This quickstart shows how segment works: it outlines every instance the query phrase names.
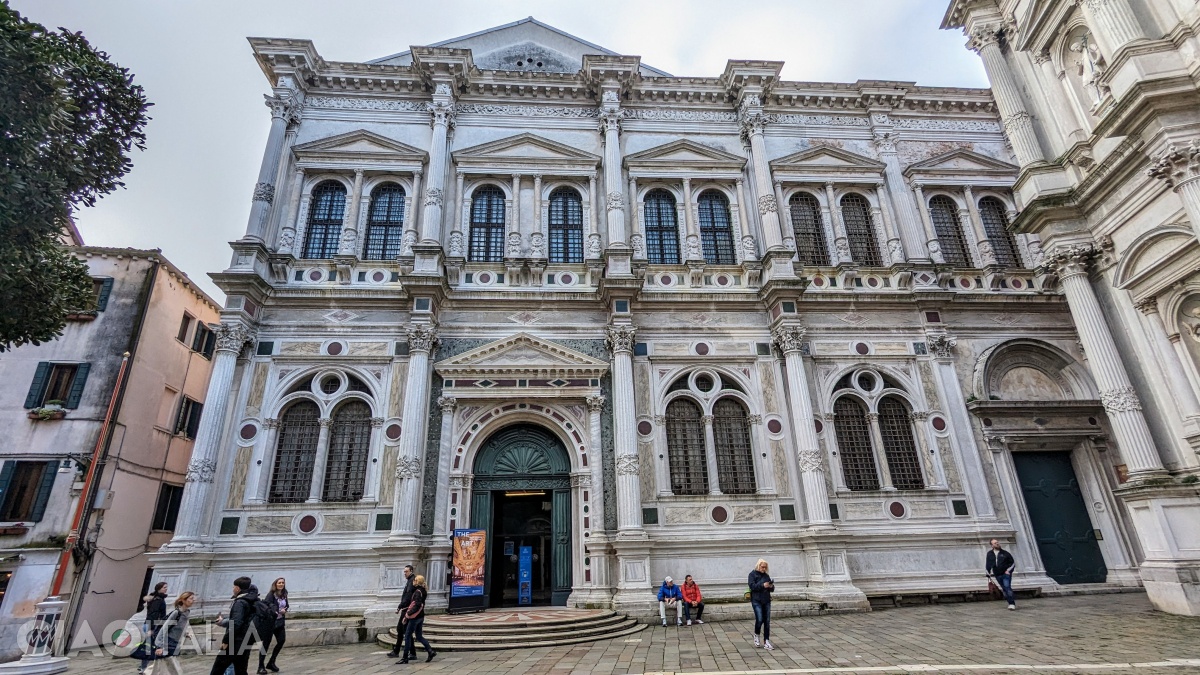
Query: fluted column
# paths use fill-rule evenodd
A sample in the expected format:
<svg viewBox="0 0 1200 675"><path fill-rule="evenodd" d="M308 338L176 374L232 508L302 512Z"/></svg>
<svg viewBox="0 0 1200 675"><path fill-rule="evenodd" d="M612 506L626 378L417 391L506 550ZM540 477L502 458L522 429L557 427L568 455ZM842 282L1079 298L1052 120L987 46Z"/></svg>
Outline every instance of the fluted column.
<svg viewBox="0 0 1200 675"><path fill-rule="evenodd" d="M284 215L278 242L276 249L278 253L295 255L297 246L296 235L305 174L304 168L297 168L293 175L292 191L287 211Z"/></svg>
<svg viewBox="0 0 1200 675"><path fill-rule="evenodd" d="M923 186L919 183L913 183L912 188L926 237L926 249L934 263L941 263L945 262L936 233L923 192Z"/></svg>
<svg viewBox="0 0 1200 675"><path fill-rule="evenodd" d="M357 251L359 216L362 206L362 201L364 197L362 189L364 173L362 169L355 169L350 205L346 212L342 230L339 253L343 255L355 255Z"/></svg>
<svg viewBox="0 0 1200 675"><path fill-rule="evenodd" d="M419 531L419 519L424 467L424 457L430 389L430 367L431 355L437 344L436 325L428 323L417 323L408 328L409 358L402 415L402 428L396 465L392 537L415 537Z"/></svg>
<svg viewBox="0 0 1200 675"><path fill-rule="evenodd" d="M696 220L695 203L692 197L691 181L690 177L683 177L683 205L685 230L686 234L684 244L685 261L703 261L704 257L702 243Z"/></svg>
<svg viewBox="0 0 1200 675"><path fill-rule="evenodd" d="M606 401L605 397L601 395L592 395L585 398L585 402L589 412L589 441L592 451L590 464L592 483L593 488L589 495L591 503L591 515L595 523L594 530L601 531L605 529L604 522L604 507L603 468L601 459L602 435L602 422L601 417Z"/></svg>
<svg viewBox="0 0 1200 675"><path fill-rule="evenodd" d="M983 224L971 186L967 185L963 188L965 200L967 204L967 215L972 228L976 235L977 249L983 267L994 266L998 263L994 250Z"/></svg>
<svg viewBox="0 0 1200 675"><path fill-rule="evenodd" d="M778 213L779 206L773 190L771 173L767 161L767 152L765 147L764 134L767 118L758 95L748 94L742 98L738 113L743 137L749 138L751 159L754 171L755 189L762 230L764 249L768 251L783 249L783 236Z"/></svg>
<svg viewBox="0 0 1200 675"><path fill-rule="evenodd" d="M444 541L449 532L449 475L455 443L454 434L454 416L458 401L453 397L443 396L436 400L441 412L441 422L439 456L437 471L437 484L435 500L433 531L435 541Z"/></svg>
<svg viewBox="0 0 1200 675"><path fill-rule="evenodd" d="M255 339L255 332L246 325L236 322L223 323L215 325L216 344L209 384L204 404L207 414L202 416L187 469L185 490L182 497L177 525L172 543L195 541L205 537L203 530L207 511L216 496L213 491L221 440L224 434L227 409L229 405L238 356L245 344Z"/></svg>
<svg viewBox="0 0 1200 675"><path fill-rule="evenodd" d="M465 192L465 174L461 171L456 171L456 188L457 202L460 206L459 218L454 218L452 213L452 224L451 231L448 241L448 255L452 257L461 258L466 256L466 248L465 233L469 228L470 201Z"/></svg>
<svg viewBox="0 0 1200 675"><path fill-rule="evenodd" d="M641 511L640 463L638 454L632 358L636 328L628 324L614 324L607 327L607 343L613 358L612 381L613 406L614 449L617 477L618 525L619 535L640 536L642 528Z"/></svg>
<svg viewBox="0 0 1200 675"><path fill-rule="evenodd" d="M824 470L824 464L814 423L813 411L802 352L802 343L807 329L798 325L779 325L773 331L774 342L784 354L785 382L793 434L797 444L797 460L800 471L804 499L809 525L819 527L832 527Z"/></svg>
<svg viewBox="0 0 1200 675"><path fill-rule="evenodd" d="M544 204L541 198L542 186L542 174L534 174L533 201L533 216L531 226L530 249L530 258L547 258L546 240L543 228L548 226L548 201Z"/></svg>
<svg viewBox="0 0 1200 675"><path fill-rule="evenodd" d="M1080 4L1084 8L1085 14L1090 20L1088 24L1114 53L1129 43L1146 37L1127 0L1083 0Z"/></svg>
<svg viewBox="0 0 1200 675"><path fill-rule="evenodd" d="M741 228L741 236L740 245L743 260L757 260L759 256L754 235L752 233L747 214L750 206L746 201L744 183L742 179L738 177L735 181L735 191L739 206L738 220ZM781 192L781 186L777 185L777 192Z"/></svg>
<svg viewBox="0 0 1200 675"><path fill-rule="evenodd" d="M422 175L422 171L415 171L413 175L413 197L406 208L406 226L402 238L400 256L413 256L413 246L418 240L420 228L419 223L419 217L421 213L420 202Z"/></svg>
<svg viewBox="0 0 1200 675"><path fill-rule="evenodd" d="M599 114L599 130L604 139L604 168L606 196L606 215L608 227L608 247L626 248L628 240L625 212L622 173L622 155L619 142L620 123L623 113L619 105L619 97L616 91L605 91L602 95L602 103Z"/></svg>
<svg viewBox="0 0 1200 675"><path fill-rule="evenodd" d="M274 181L287 129L289 119L298 114L298 104L291 96L265 96L267 106L270 110L272 119L267 141L253 194L253 200L245 239L265 243L264 238L268 215L275 196L276 188Z"/></svg>
<svg viewBox="0 0 1200 675"><path fill-rule="evenodd" d="M1005 131L1011 142L1019 164L1023 167L1045 160L1035 134L1031 118L1021 97L1020 90L999 45L1001 25L977 25L972 31L968 47L980 54L1000 112Z"/></svg>
<svg viewBox="0 0 1200 675"><path fill-rule="evenodd" d="M895 215L895 229L888 234L889 241L886 250L890 251L890 257L893 263L905 263L905 251L911 256L923 255L923 228L910 194L905 188L905 180L901 163L896 145L896 136L890 125L874 129L874 143L885 166L883 183L880 189L880 202L886 217L889 210Z"/></svg>
<svg viewBox="0 0 1200 675"><path fill-rule="evenodd" d="M602 248L597 219L596 195L597 185L597 176L593 171L588 177L587 219L589 231L586 258L591 259L599 259Z"/></svg>
<svg viewBox="0 0 1200 675"><path fill-rule="evenodd" d="M1122 456L1132 477L1148 477L1163 473L1163 466L1142 413L1142 406L1125 370L1094 291L1088 278L1088 269L1095 251L1090 244L1058 245L1046 257L1043 266L1057 272L1084 350L1087 355L1087 364L1100 391L1101 401L1107 413Z"/></svg>
<svg viewBox="0 0 1200 675"><path fill-rule="evenodd" d="M435 87L432 101L426 105L431 117L432 130L430 148L428 178L426 183L421 224L421 238L423 243L441 244L441 232L449 131L453 128L455 121L454 99L450 85L440 82Z"/></svg>
<svg viewBox="0 0 1200 675"><path fill-rule="evenodd" d="M509 231L507 235L507 244L506 257L513 258L521 257L522 251L521 222L521 206L520 201L521 175L514 173L512 177L511 189L512 193L511 205L511 218L509 224Z"/></svg>
<svg viewBox="0 0 1200 675"><path fill-rule="evenodd" d="M882 182L877 185L877 193L880 205L881 219L886 241L883 250L887 252L886 260L893 264L901 264L906 263L905 248L901 241L900 234L897 230L897 225L889 204L893 203L892 195L886 182Z"/></svg>
<svg viewBox="0 0 1200 675"><path fill-rule="evenodd" d="M834 264L852 263L853 259L848 241L848 237L835 196L834 185L831 181L824 184L827 201L829 205L830 220L833 226L834 234L834 248L831 253L835 259Z"/></svg>
<svg viewBox="0 0 1200 675"><path fill-rule="evenodd" d="M323 488L328 459L330 429L332 425L332 418L320 418L318 422L320 428L318 437L316 455L314 459L313 470L310 480L310 490L307 503L318 503L322 501Z"/></svg>
<svg viewBox="0 0 1200 675"><path fill-rule="evenodd" d="M1186 375L1186 370L1168 336L1165 324L1158 308L1157 298L1151 297L1135 304L1141 316L1144 332L1151 344L1153 353L1160 363L1160 367L1168 382L1173 401L1183 419L1200 416L1200 402L1197 398L1196 393Z"/></svg>
<svg viewBox="0 0 1200 675"><path fill-rule="evenodd" d="M1172 143L1152 159L1152 163L1147 171L1147 175L1167 182L1180 197L1194 233L1200 240L1200 142L1194 139L1188 145L1181 147Z"/></svg>

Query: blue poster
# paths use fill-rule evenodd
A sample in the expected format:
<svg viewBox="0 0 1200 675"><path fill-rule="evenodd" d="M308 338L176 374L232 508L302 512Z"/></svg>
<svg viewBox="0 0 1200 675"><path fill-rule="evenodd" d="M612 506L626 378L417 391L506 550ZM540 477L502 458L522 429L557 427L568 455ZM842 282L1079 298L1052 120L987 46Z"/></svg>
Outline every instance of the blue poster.
<svg viewBox="0 0 1200 675"><path fill-rule="evenodd" d="M484 593L486 549L486 534L485 530L455 529L453 540L453 566L450 598L478 596L482 597Z"/></svg>
<svg viewBox="0 0 1200 675"><path fill-rule="evenodd" d="M532 605L531 590L532 564L532 548L527 546L521 546L519 552L519 574L518 605Z"/></svg>

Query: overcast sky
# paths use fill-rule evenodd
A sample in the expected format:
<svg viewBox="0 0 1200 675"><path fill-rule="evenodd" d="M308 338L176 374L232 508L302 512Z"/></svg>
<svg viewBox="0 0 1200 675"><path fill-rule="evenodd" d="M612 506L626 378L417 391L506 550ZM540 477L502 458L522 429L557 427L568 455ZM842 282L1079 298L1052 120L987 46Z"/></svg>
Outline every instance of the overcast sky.
<svg viewBox="0 0 1200 675"><path fill-rule="evenodd" d="M243 235L270 119L261 97L269 89L246 41L247 36L308 38L328 61L364 61L485 29L530 16L618 53L641 55L642 62L679 76L719 76L729 58L784 60L783 79L850 82L860 79L893 79L926 85L980 87L988 86L979 58L965 49L961 32L937 30L949 0L758 0L749 4L715 0L611 0L584 2L573 0L291 0L10 0L11 6L37 23L80 31L134 75L153 103L146 151L135 153L126 187L78 214L77 222L87 245L158 249L220 302L224 297L206 275L226 268L231 257L227 243Z"/></svg>

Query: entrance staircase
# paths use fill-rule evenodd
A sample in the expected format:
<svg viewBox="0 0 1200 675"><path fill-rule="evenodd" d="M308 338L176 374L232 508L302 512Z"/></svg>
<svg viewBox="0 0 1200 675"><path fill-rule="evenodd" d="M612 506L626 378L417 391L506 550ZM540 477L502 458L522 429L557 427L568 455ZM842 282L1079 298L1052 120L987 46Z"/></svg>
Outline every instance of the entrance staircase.
<svg viewBox="0 0 1200 675"><path fill-rule="evenodd" d="M490 610L471 614L426 616L423 633L436 651L476 651L532 648L567 645L623 637L642 631L646 625L610 610L590 610L559 608L538 608L523 611L510 609ZM375 638L380 645L392 650L397 640L396 628L380 634Z"/></svg>

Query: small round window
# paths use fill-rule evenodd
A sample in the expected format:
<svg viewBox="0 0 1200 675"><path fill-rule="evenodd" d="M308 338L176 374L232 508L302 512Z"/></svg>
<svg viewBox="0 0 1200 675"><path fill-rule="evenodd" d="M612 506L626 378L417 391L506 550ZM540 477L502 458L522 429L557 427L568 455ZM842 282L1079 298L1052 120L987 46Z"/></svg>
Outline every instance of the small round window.
<svg viewBox="0 0 1200 675"><path fill-rule="evenodd" d="M331 375L321 380L320 385L321 391L326 394L333 394L340 388L341 383L338 377Z"/></svg>
<svg viewBox="0 0 1200 675"><path fill-rule="evenodd" d="M858 378L858 384L859 388L865 391L871 391L875 388L876 382L875 376L870 373L861 373Z"/></svg>
<svg viewBox="0 0 1200 675"><path fill-rule="evenodd" d="M702 392L709 392L713 390L714 386L714 381L711 376L703 374L697 376L695 379L695 385L698 390Z"/></svg>

